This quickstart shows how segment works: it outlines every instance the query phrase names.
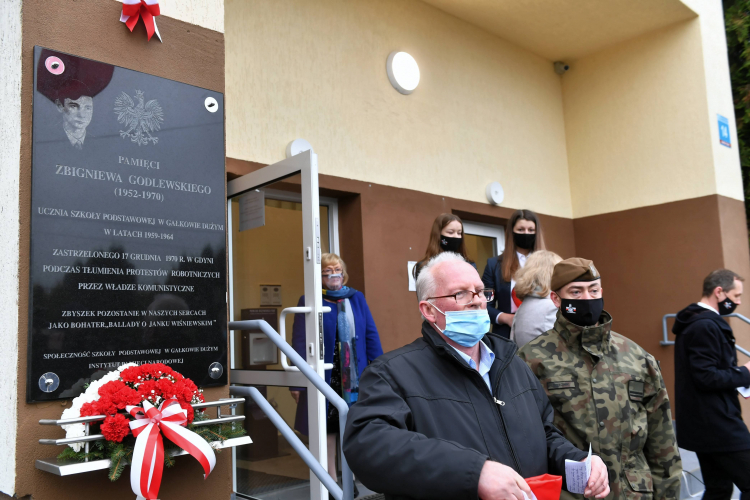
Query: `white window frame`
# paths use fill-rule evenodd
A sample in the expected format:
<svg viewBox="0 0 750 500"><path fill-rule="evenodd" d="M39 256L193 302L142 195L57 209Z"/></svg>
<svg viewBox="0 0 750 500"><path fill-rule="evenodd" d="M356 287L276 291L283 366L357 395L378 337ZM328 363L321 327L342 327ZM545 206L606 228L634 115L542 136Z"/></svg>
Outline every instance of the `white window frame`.
<svg viewBox="0 0 750 500"><path fill-rule="evenodd" d="M495 225L463 220L463 230L464 234L469 234L479 236L494 238L495 240L495 255L499 255L504 251L505 243L505 228L499 225Z"/></svg>

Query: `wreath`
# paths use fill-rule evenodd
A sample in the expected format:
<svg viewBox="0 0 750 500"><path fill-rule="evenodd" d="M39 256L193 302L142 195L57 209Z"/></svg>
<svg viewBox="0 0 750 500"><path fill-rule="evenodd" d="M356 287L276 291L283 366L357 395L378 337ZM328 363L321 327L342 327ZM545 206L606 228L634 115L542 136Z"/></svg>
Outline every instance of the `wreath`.
<svg viewBox="0 0 750 500"><path fill-rule="evenodd" d="M87 453L83 443L70 443L57 459L80 461L107 459L111 460L108 477L112 481L119 479L125 467L131 463L131 480L135 493L147 498L157 498L162 468L175 465L173 454L182 448L199 460L208 476L215 462L213 453L221 450L210 444L242 436L245 432L244 427L236 422L206 426L194 426L193 423L209 419L202 410L194 410L192 404L204 402L203 392L193 382L168 366L160 363L138 365L131 363L122 366L88 385L83 393L72 401L72 406L62 412L62 419L101 415L106 415L103 421L91 423L92 428L97 426L104 439L92 442ZM85 424L62 425L68 438L85 436ZM163 445L162 434L168 439ZM136 483L142 487L136 492Z"/></svg>

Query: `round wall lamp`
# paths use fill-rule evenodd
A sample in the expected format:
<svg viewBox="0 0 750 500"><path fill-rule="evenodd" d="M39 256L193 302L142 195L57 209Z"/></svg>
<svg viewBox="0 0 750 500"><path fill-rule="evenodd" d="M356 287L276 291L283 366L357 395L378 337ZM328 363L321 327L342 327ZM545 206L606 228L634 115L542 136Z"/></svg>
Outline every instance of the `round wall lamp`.
<svg viewBox="0 0 750 500"><path fill-rule="evenodd" d="M407 95L413 92L419 84L420 78L420 73L418 65L415 59L408 53L399 51L395 51L390 53L387 59L387 72L389 80L393 87L401 93Z"/></svg>
<svg viewBox="0 0 750 500"><path fill-rule="evenodd" d="M486 196L490 204L494 205L498 205L503 202L504 196L504 191L500 183L496 182L492 182L486 186Z"/></svg>
<svg viewBox="0 0 750 500"><path fill-rule="evenodd" d="M311 150L314 154L314 151L310 143L304 139L300 138L292 141L287 145L286 150L286 158L289 158L305 151Z"/></svg>

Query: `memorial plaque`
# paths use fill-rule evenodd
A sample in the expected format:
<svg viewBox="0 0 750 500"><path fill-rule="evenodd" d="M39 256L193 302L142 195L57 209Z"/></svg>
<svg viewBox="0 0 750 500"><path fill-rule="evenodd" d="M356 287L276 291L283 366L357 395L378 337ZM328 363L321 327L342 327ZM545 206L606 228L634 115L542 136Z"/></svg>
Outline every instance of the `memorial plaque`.
<svg viewBox="0 0 750 500"><path fill-rule="evenodd" d="M30 286L27 400L34 401L76 397L86 384L125 363L164 362L202 386L227 384L227 367L224 108L221 93L43 48L34 47L34 68Z"/></svg>

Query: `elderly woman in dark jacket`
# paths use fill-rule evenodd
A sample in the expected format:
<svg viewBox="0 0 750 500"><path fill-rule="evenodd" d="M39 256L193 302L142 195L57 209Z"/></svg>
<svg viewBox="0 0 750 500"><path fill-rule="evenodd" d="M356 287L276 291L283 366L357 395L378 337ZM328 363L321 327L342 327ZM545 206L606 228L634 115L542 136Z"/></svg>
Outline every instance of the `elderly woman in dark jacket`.
<svg viewBox="0 0 750 500"><path fill-rule="evenodd" d="M327 253L321 256L321 263L324 305L331 307L331 311L323 315L324 361L334 365L333 369L325 372L326 381L339 393L350 406L358 399L358 381L364 369L374 360L383 353L377 329L364 296L361 292L345 286L348 278L344 261L337 254ZM338 410L332 405L327 405L327 424L329 465L328 470L332 477L336 479L335 459L336 455L336 435L339 431ZM295 422L295 429L308 436L307 394L305 389L292 387L290 392L298 404ZM293 325L292 346L304 359L306 356L305 347L306 339L304 314L296 314ZM298 306L304 306L304 295L299 300Z"/></svg>

